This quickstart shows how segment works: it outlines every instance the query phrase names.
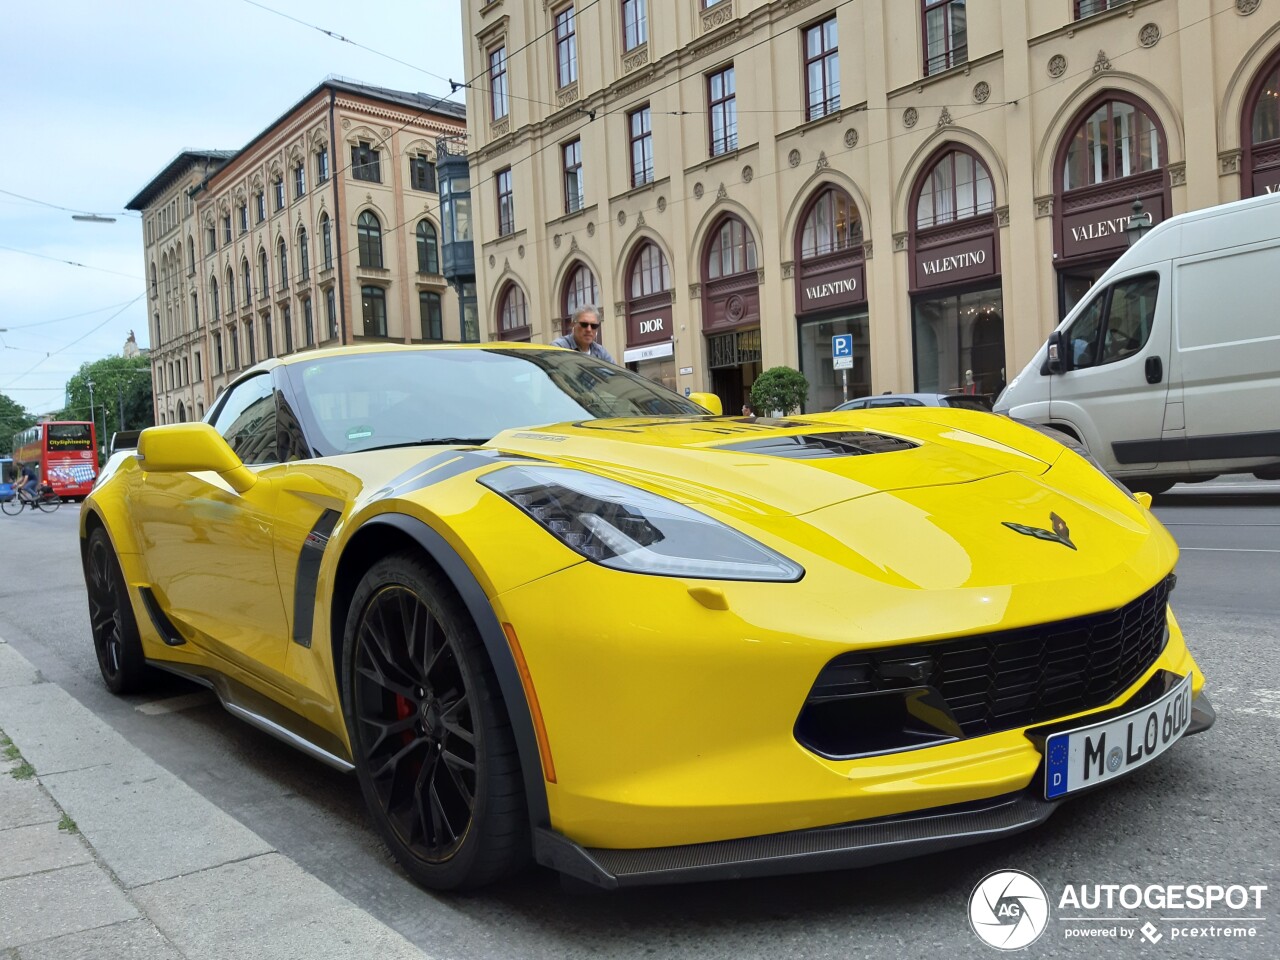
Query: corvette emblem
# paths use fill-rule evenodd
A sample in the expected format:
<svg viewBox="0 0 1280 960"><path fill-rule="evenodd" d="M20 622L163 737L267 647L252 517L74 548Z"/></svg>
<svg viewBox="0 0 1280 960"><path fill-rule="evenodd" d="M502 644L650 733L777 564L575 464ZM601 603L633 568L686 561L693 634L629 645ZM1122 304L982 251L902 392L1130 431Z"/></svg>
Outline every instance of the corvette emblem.
<svg viewBox="0 0 1280 960"><path fill-rule="evenodd" d="M1052 529L1043 529L1006 521L1002 522L1003 525L1021 534L1044 540L1061 543L1073 550L1078 549L1070 538L1069 528L1064 520L1055 513L1050 513L1049 518Z"/></svg>

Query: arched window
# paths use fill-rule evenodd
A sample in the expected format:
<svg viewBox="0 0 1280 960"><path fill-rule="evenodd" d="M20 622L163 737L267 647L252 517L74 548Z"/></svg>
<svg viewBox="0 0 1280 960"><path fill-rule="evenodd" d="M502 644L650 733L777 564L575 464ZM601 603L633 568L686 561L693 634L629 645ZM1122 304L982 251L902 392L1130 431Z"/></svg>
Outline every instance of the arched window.
<svg viewBox="0 0 1280 960"><path fill-rule="evenodd" d="M188 236L187 241L188 271L189 275L194 275L196 270L195 259L195 249L193 239Z"/></svg>
<svg viewBox="0 0 1280 960"><path fill-rule="evenodd" d="M158 294L157 271L155 262L153 260L150 264L150 281L151 295L154 299Z"/></svg>
<svg viewBox="0 0 1280 960"><path fill-rule="evenodd" d="M523 291L519 285L509 281L500 300L499 311L500 320L498 334L500 339L509 340L529 340L529 328L527 300Z"/></svg>
<svg viewBox="0 0 1280 960"><path fill-rule="evenodd" d="M251 274L249 262L247 256L242 258L242 270L241 270L244 295L244 302L245 306L249 306L252 300L251 281Z"/></svg>
<svg viewBox="0 0 1280 960"><path fill-rule="evenodd" d="M755 240L749 228L737 217L729 217L721 225L711 241L706 264L707 278L712 280L757 270L757 254Z"/></svg>
<svg viewBox="0 0 1280 960"><path fill-rule="evenodd" d="M1148 112L1135 103L1119 99L1112 99L1101 103L1082 120L1070 136L1063 170L1062 189L1067 191L1154 170L1164 163L1160 129Z"/></svg>
<svg viewBox="0 0 1280 960"><path fill-rule="evenodd" d="M234 273L229 266L226 272L226 297L229 313L234 312L235 300Z"/></svg>
<svg viewBox="0 0 1280 960"><path fill-rule="evenodd" d="M260 296L264 296L268 295L270 290L269 273L269 259L265 250L260 247L259 252L260 284Z"/></svg>
<svg viewBox="0 0 1280 960"><path fill-rule="evenodd" d="M310 276L310 263L307 232L305 227L300 227L298 233L300 275L302 280L308 280Z"/></svg>
<svg viewBox="0 0 1280 960"><path fill-rule="evenodd" d="M417 239L418 273L435 274L439 273L439 259L436 227L429 221L424 219L417 225Z"/></svg>
<svg viewBox="0 0 1280 960"><path fill-rule="evenodd" d="M193 290L190 295L191 299L191 310L192 324L193 328L199 328L200 324L198 301L198 296L197 292Z"/></svg>
<svg viewBox="0 0 1280 960"><path fill-rule="evenodd" d="M966 151L952 150L940 157L925 177L917 203L916 229L925 229L991 213L994 209L994 191L990 175L984 164L974 155Z"/></svg>
<svg viewBox="0 0 1280 960"><path fill-rule="evenodd" d="M278 257L280 284L281 291L286 290L289 281L288 264L288 257L287 244L282 236L278 243Z"/></svg>
<svg viewBox="0 0 1280 960"><path fill-rule="evenodd" d="M382 269L383 265L382 239L380 223L376 215L370 211L361 212L357 222L358 230L358 242L359 266Z"/></svg>
<svg viewBox="0 0 1280 960"><path fill-rule="evenodd" d="M1242 121L1243 162L1241 167L1242 183L1241 196L1253 196L1280 192L1280 49L1278 49L1258 72L1251 89L1245 100Z"/></svg>
<svg viewBox="0 0 1280 960"><path fill-rule="evenodd" d="M629 296L633 299L665 292L671 290L671 279L669 265L661 250L653 242L645 242L635 255L629 279Z"/></svg>
<svg viewBox="0 0 1280 960"><path fill-rule="evenodd" d="M328 270L332 268L333 264L332 235L330 217L326 214L322 214L320 221L320 226L322 241L323 269Z"/></svg>
<svg viewBox="0 0 1280 960"><path fill-rule="evenodd" d="M567 333L574 312L582 306L597 306L599 302L599 291L595 277L587 266L579 262L567 275L562 292L563 313L562 318L562 333Z"/></svg>
<svg viewBox="0 0 1280 960"><path fill-rule="evenodd" d="M862 226L859 212L849 195L845 191L835 187L828 187L819 194L812 204L801 230L800 257L804 261L847 250L862 243Z"/></svg>
<svg viewBox="0 0 1280 960"><path fill-rule="evenodd" d="M219 315L219 294L218 285L216 277L210 277L210 312L211 322L215 321Z"/></svg>

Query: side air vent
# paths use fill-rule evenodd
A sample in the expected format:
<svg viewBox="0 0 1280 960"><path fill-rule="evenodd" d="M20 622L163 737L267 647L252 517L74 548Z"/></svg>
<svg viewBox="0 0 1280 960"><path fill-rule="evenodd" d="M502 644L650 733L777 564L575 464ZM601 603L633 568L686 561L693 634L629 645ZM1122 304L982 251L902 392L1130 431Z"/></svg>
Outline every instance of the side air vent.
<svg viewBox="0 0 1280 960"><path fill-rule="evenodd" d="M794 459L821 459L894 452L909 450L919 446L915 442L869 431L838 431L760 438L721 446L716 449L728 450Z"/></svg>
<svg viewBox="0 0 1280 960"><path fill-rule="evenodd" d="M165 614L153 592L149 587L140 587L139 592L145 608L152 623L164 643L170 646L184 645L186 641L176 627Z"/></svg>

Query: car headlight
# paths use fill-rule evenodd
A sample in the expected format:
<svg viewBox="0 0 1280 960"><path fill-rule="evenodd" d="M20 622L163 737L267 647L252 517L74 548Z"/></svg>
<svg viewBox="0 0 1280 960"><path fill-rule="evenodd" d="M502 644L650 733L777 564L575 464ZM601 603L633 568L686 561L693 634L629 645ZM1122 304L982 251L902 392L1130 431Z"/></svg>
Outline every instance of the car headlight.
<svg viewBox="0 0 1280 960"><path fill-rule="evenodd" d="M804 575L804 568L721 522L676 502L618 482L570 468L519 465L495 470L477 481L510 501L564 544L599 565L634 573L728 580L795 582Z"/></svg>

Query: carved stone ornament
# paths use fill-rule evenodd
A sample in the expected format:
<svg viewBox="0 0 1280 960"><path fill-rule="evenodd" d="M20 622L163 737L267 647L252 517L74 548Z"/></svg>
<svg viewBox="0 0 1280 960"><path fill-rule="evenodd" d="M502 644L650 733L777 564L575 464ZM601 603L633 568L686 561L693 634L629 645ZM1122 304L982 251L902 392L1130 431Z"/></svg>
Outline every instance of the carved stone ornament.
<svg viewBox="0 0 1280 960"><path fill-rule="evenodd" d="M620 227L625 226L627 218L626 212L623 210L619 210L617 214L617 222Z"/></svg>
<svg viewBox="0 0 1280 960"><path fill-rule="evenodd" d="M507 117L491 125L491 137L495 139L499 138L508 134L510 129L510 118Z"/></svg>
<svg viewBox="0 0 1280 960"><path fill-rule="evenodd" d="M558 106L564 106L578 99L578 95L579 87L577 81L557 92L557 100Z"/></svg>
<svg viewBox="0 0 1280 960"><path fill-rule="evenodd" d="M578 245L576 239L576 235L571 237L570 248L570 253L578 251Z"/></svg>
<svg viewBox="0 0 1280 960"><path fill-rule="evenodd" d="M1139 42L1143 47L1148 48L1154 47L1158 43L1161 38L1161 32L1159 26L1152 22L1144 25L1139 32Z"/></svg>
<svg viewBox="0 0 1280 960"><path fill-rule="evenodd" d="M1170 182L1170 186L1178 186L1185 185L1186 181L1186 166L1185 162L1168 164Z"/></svg>
<svg viewBox="0 0 1280 960"><path fill-rule="evenodd" d="M801 155L799 150L793 148L788 155L788 165L794 168L798 166L801 161Z"/></svg>
<svg viewBox="0 0 1280 960"><path fill-rule="evenodd" d="M903 123L905 127L912 128L917 124L919 117L918 110L914 107L908 107L903 114Z"/></svg>
<svg viewBox="0 0 1280 960"><path fill-rule="evenodd" d="M762 266L756 270L757 282L759 284L763 284L765 281L765 270Z"/></svg>
<svg viewBox="0 0 1280 960"><path fill-rule="evenodd" d="M657 201L657 209L659 213L664 213L667 206L667 201L665 197L659 197Z"/></svg>
<svg viewBox="0 0 1280 960"><path fill-rule="evenodd" d="M648 63L649 61L649 53L647 47L622 58L623 73L628 73Z"/></svg>
<svg viewBox="0 0 1280 960"><path fill-rule="evenodd" d="M621 317L625 316L625 310L626 304L622 301L615 301L614 308L614 317Z"/></svg>
<svg viewBox="0 0 1280 960"><path fill-rule="evenodd" d="M829 161L826 156L824 151L821 151L815 167L815 173L828 168L830 165Z"/></svg>
<svg viewBox="0 0 1280 960"><path fill-rule="evenodd" d="M794 261L786 261L781 264L781 276L785 279L793 278L794 272Z"/></svg>
<svg viewBox="0 0 1280 960"><path fill-rule="evenodd" d="M744 184L752 181L754 174L753 169L749 164L743 167L741 174L741 179Z"/></svg>
<svg viewBox="0 0 1280 960"><path fill-rule="evenodd" d="M873 242L870 240L864 240L863 244L864 256L866 260L872 259L873 255Z"/></svg>
<svg viewBox="0 0 1280 960"><path fill-rule="evenodd" d="M907 249L908 241L908 234L905 232L901 232L893 234L894 249L896 253Z"/></svg>
<svg viewBox="0 0 1280 960"><path fill-rule="evenodd" d="M859 135L856 129L850 128L844 133L844 142L847 148L853 148L858 144Z"/></svg>
<svg viewBox="0 0 1280 960"><path fill-rule="evenodd" d="M727 199L728 195L725 186L722 181L717 189L716 200L719 201Z"/></svg>
<svg viewBox="0 0 1280 960"><path fill-rule="evenodd" d="M1103 71L1111 70L1112 66L1104 50L1100 49L1093 68L1093 73L1096 74Z"/></svg>
<svg viewBox="0 0 1280 960"><path fill-rule="evenodd" d="M523 259L525 255L525 247L522 243L517 248L517 253L519 258Z"/></svg>
<svg viewBox="0 0 1280 960"><path fill-rule="evenodd" d="M1043 218L1053 216L1053 196L1043 196L1035 198L1035 218Z"/></svg>
<svg viewBox="0 0 1280 960"><path fill-rule="evenodd" d="M689 288L690 298L692 299L696 299L700 297L701 287L701 283L692 283Z"/></svg>
<svg viewBox="0 0 1280 960"><path fill-rule="evenodd" d="M1236 0L1236 8L1238 13L1243 16L1247 16L1253 13L1259 6L1260 0Z"/></svg>
<svg viewBox="0 0 1280 960"><path fill-rule="evenodd" d="M643 212L639 212L637 216L636 227L642 227L646 226L646 224Z"/></svg>
<svg viewBox="0 0 1280 960"><path fill-rule="evenodd" d="M702 32L706 33L730 21L734 16L732 0L725 0L716 6L704 12L702 16Z"/></svg>
<svg viewBox="0 0 1280 960"><path fill-rule="evenodd" d="M504 273L509 272L511 269L510 263L509 258L504 258Z"/></svg>
<svg viewBox="0 0 1280 960"><path fill-rule="evenodd" d="M553 235L553 245L557 250L561 245L562 239L561 234L558 233Z"/></svg>
<svg viewBox="0 0 1280 960"><path fill-rule="evenodd" d="M989 83L985 81L980 81L973 87L973 98L976 103L985 103L990 97L991 92Z"/></svg>
<svg viewBox="0 0 1280 960"><path fill-rule="evenodd" d="M731 294L725 301L724 307L726 319L736 322L741 319L745 312L745 301L739 294Z"/></svg>
<svg viewBox="0 0 1280 960"><path fill-rule="evenodd" d="M695 182L693 189L693 195L695 199L701 199L704 194L704 188L702 182Z"/></svg>
<svg viewBox="0 0 1280 960"><path fill-rule="evenodd" d="M998 227L1004 227L1009 225L1009 209L1007 205L997 208L995 212L997 224Z"/></svg>
<svg viewBox="0 0 1280 960"><path fill-rule="evenodd" d="M1223 175L1239 173L1242 155L1242 151L1237 149L1229 151L1219 154L1220 166L1220 170Z"/></svg>
<svg viewBox="0 0 1280 960"><path fill-rule="evenodd" d="M350 130L351 122L349 118L342 118L341 125L344 130Z"/></svg>
<svg viewBox="0 0 1280 960"><path fill-rule="evenodd" d="M1047 66L1048 75L1054 78L1059 78L1065 74L1067 67L1067 62L1065 56L1061 54L1056 54L1049 59Z"/></svg>
<svg viewBox="0 0 1280 960"><path fill-rule="evenodd" d="M381 137L385 139L389 137L391 133L391 129L387 126L380 127L380 133Z"/></svg>
<svg viewBox="0 0 1280 960"><path fill-rule="evenodd" d="M938 121L937 126L939 129L953 124L953 120L948 108L944 106Z"/></svg>
<svg viewBox="0 0 1280 960"><path fill-rule="evenodd" d="M586 227L588 237L593 237L596 231L594 221L589 221Z"/></svg>
<svg viewBox="0 0 1280 960"><path fill-rule="evenodd" d="M491 269L496 266L496 257L491 253L488 258L488 264Z"/></svg>

